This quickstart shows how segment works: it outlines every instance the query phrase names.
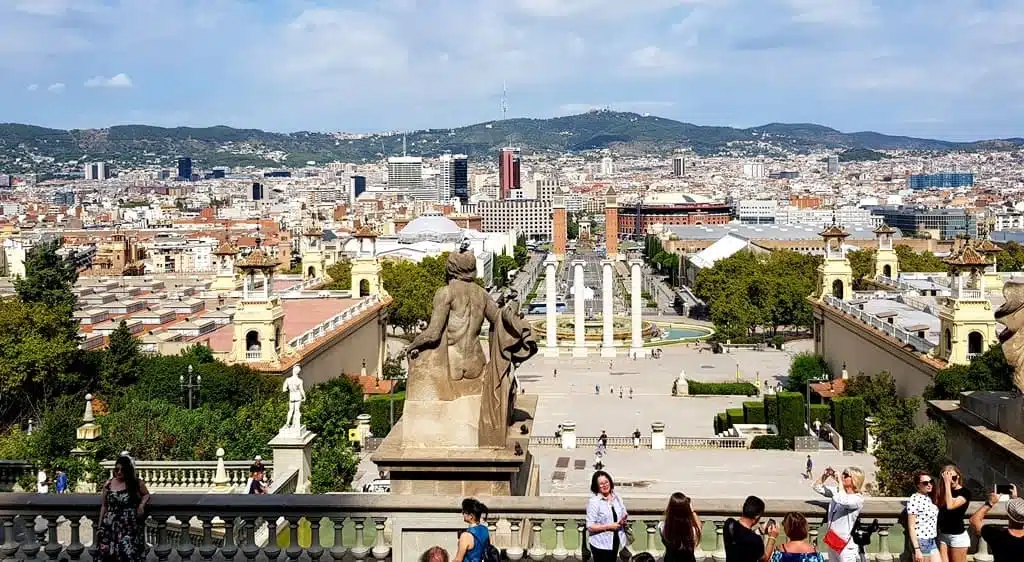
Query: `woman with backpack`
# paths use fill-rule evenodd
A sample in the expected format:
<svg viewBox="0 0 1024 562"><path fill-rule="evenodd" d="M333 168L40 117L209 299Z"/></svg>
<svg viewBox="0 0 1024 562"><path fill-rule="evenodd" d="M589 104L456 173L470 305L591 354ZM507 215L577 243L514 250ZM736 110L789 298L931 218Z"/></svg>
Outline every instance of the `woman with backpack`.
<svg viewBox="0 0 1024 562"><path fill-rule="evenodd" d="M488 511L486 505L473 498L467 498L462 501L462 512L464 521L468 524L466 531L459 536L458 549L453 562L489 562L497 559L496 550L491 544L488 528L483 521Z"/></svg>

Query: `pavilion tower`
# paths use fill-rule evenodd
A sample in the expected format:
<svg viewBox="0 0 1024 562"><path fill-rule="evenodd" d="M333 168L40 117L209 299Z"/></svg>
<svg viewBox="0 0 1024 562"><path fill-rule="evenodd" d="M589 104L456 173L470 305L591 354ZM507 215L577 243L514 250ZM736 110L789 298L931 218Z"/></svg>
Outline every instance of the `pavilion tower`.
<svg viewBox="0 0 1024 562"><path fill-rule="evenodd" d="M891 227L883 223L873 231L877 240L877 247L875 259L875 278L882 276L896 281L899 277L899 266L898 257L893 247L893 236L897 231L895 228Z"/></svg>
<svg viewBox="0 0 1024 562"><path fill-rule="evenodd" d="M996 322L992 306L985 293L985 270L989 263L982 253L978 252L972 244L967 243L955 254L943 261L949 266L951 294L945 301L939 311L940 325L940 342L935 352L937 357L951 364L968 365L974 357L983 353L997 343Z"/></svg>
<svg viewBox="0 0 1024 562"><path fill-rule="evenodd" d="M219 293L230 293L238 289L238 279L235 272L236 259L239 252L231 243L226 240L213 252L217 274L211 286L211 290Z"/></svg>
<svg viewBox="0 0 1024 562"><path fill-rule="evenodd" d="M365 226L356 231L354 235L358 243L356 256L352 261L351 277L352 283L351 296L358 297L383 294L381 275L382 268L376 254L376 245L377 233Z"/></svg>
<svg viewBox="0 0 1024 562"><path fill-rule="evenodd" d="M837 224L834 218L832 224L819 234L824 238L824 258L818 269L820 284L819 290L822 298L827 294L841 300L846 300L852 297L852 284L853 276L852 269L843 246L843 242L850 234Z"/></svg>
<svg viewBox="0 0 1024 562"><path fill-rule="evenodd" d="M249 256L237 262L237 266L242 272L243 284L242 295L232 322L234 328L231 361L239 363L256 361L274 363L278 361L285 348L283 323L285 314L279 296L275 294L273 285L275 269L279 262L266 254L260 246L260 240L257 235L257 246Z"/></svg>
<svg viewBox="0 0 1024 562"><path fill-rule="evenodd" d="M326 265L325 256L323 250L323 228L312 226L302 234L302 263L301 267L303 280L322 278L325 276Z"/></svg>

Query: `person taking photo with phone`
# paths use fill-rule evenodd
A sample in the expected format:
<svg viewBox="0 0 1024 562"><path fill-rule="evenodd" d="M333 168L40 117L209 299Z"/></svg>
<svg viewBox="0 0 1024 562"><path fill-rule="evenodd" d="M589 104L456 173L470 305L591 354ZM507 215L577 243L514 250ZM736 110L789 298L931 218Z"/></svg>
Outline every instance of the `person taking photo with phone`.
<svg viewBox="0 0 1024 562"><path fill-rule="evenodd" d="M1000 500L1000 494L998 488L994 489L989 495L985 504L978 509L971 517L969 522L972 529L987 543L989 551L993 558L993 562L1015 562L1024 560L1024 499L1018 497L1017 489L1014 484L1009 491L1009 500L1006 506L1008 521L1007 527L993 524L983 524L988 513Z"/></svg>
<svg viewBox="0 0 1024 562"><path fill-rule="evenodd" d="M839 476L830 466L812 486L815 491L830 499L828 511L828 528L824 540L829 550L829 562L857 562L859 558L858 547L852 540L852 533L864 502L861 492L864 482L864 473L857 467L847 467Z"/></svg>
<svg viewBox="0 0 1024 562"><path fill-rule="evenodd" d="M774 520L770 520L764 525L758 525L765 510L765 505L763 500L756 496L748 496L745 501L742 508L742 513L739 519L730 518L725 521L723 529L723 538L726 557L726 562L768 562L776 542L779 530ZM765 541L757 534L756 529L760 530L765 537Z"/></svg>

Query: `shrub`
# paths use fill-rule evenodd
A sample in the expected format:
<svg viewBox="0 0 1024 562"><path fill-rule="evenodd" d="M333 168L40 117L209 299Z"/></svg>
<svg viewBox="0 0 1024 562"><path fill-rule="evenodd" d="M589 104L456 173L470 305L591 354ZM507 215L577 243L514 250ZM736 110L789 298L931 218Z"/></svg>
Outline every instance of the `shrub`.
<svg viewBox="0 0 1024 562"><path fill-rule="evenodd" d="M687 380L688 386L688 391L690 395L733 395L756 396L758 388L753 383L745 382L709 383Z"/></svg>
<svg viewBox="0 0 1024 562"><path fill-rule="evenodd" d="M771 346L781 350L783 345L785 341L782 335L775 335L770 339Z"/></svg>
<svg viewBox="0 0 1024 562"><path fill-rule="evenodd" d="M370 426L370 430L373 436L382 438L388 435L390 431L390 416L389 395L382 395L369 398L364 403L365 412L371 416ZM396 424L401 417L403 411L404 401L404 396L401 394L394 394L394 420Z"/></svg>
<svg viewBox="0 0 1024 562"><path fill-rule="evenodd" d="M862 397L839 397L832 400L832 418L835 423L835 428L844 439L844 449L849 450L853 449L855 441L865 442L865 429L866 406Z"/></svg>
<svg viewBox="0 0 1024 562"><path fill-rule="evenodd" d="M744 421L748 424L766 424L765 409L763 402L751 401L743 402Z"/></svg>
<svg viewBox="0 0 1024 562"><path fill-rule="evenodd" d="M767 424L778 426L779 419L778 412L778 394L773 394L771 395L765 395L763 399L765 414L765 419Z"/></svg>
<svg viewBox="0 0 1024 562"><path fill-rule="evenodd" d="M805 422L804 411L804 395L794 392L782 392L777 395L779 423L778 424L779 435L789 440L797 436L801 436L806 434L804 427Z"/></svg>
<svg viewBox="0 0 1024 562"><path fill-rule="evenodd" d="M815 420L819 420L823 424L831 422L831 408L829 404L810 404L810 419L812 426Z"/></svg>
<svg viewBox="0 0 1024 562"><path fill-rule="evenodd" d="M722 429L720 425L720 421L718 415L716 414L713 418L713 426L714 432L716 435L720 433L721 433Z"/></svg>
<svg viewBox="0 0 1024 562"><path fill-rule="evenodd" d="M727 430L731 428L731 424L727 415L725 412L721 412L716 415L716 419L718 424L719 429L719 433Z"/></svg>
<svg viewBox="0 0 1024 562"><path fill-rule="evenodd" d="M731 426L744 423L744 410L741 408L731 408L726 411Z"/></svg>
<svg viewBox="0 0 1024 562"><path fill-rule="evenodd" d="M809 380L817 379L824 375L831 378L829 368L823 357L820 355L807 352L803 352L795 355L789 370L785 389L796 392L805 392L805 386Z"/></svg>
<svg viewBox="0 0 1024 562"><path fill-rule="evenodd" d="M790 449L789 440L786 438L779 435L759 435L754 437L750 446L751 449L762 449L785 450Z"/></svg>

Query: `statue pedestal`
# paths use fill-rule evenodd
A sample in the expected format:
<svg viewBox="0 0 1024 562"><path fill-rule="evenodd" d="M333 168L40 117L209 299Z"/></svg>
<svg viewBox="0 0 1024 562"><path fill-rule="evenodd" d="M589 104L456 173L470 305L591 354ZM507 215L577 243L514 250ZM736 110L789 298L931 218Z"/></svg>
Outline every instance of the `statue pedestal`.
<svg viewBox="0 0 1024 562"><path fill-rule="evenodd" d="M415 404L406 403L401 418L371 458L379 469L390 473L391 493L405 495L416 494L470 496L488 496L533 495L539 492L535 479L534 463L528 448L537 401L536 395L519 395L516 399L515 421L508 429L507 448L491 448L463 445L459 443L476 442L476 424L469 425L445 416L458 411L473 412L475 420L479 413L479 396L459 399L468 402L460 406L438 402ZM519 428L524 425L530 430L524 435ZM476 408L471 408L471 398L475 398ZM516 443L523 454L515 454ZM435 413L431 416L428 411L431 407Z"/></svg>
<svg viewBox="0 0 1024 562"><path fill-rule="evenodd" d="M278 433L269 443L273 453L275 480L284 477L293 470L298 471L296 489L296 493L308 493L309 489L311 473L311 460L312 442L316 435L303 426L298 428L286 427L281 428Z"/></svg>
<svg viewBox="0 0 1024 562"><path fill-rule="evenodd" d="M601 358L616 358L616 348L613 346L603 346L601 349Z"/></svg>

